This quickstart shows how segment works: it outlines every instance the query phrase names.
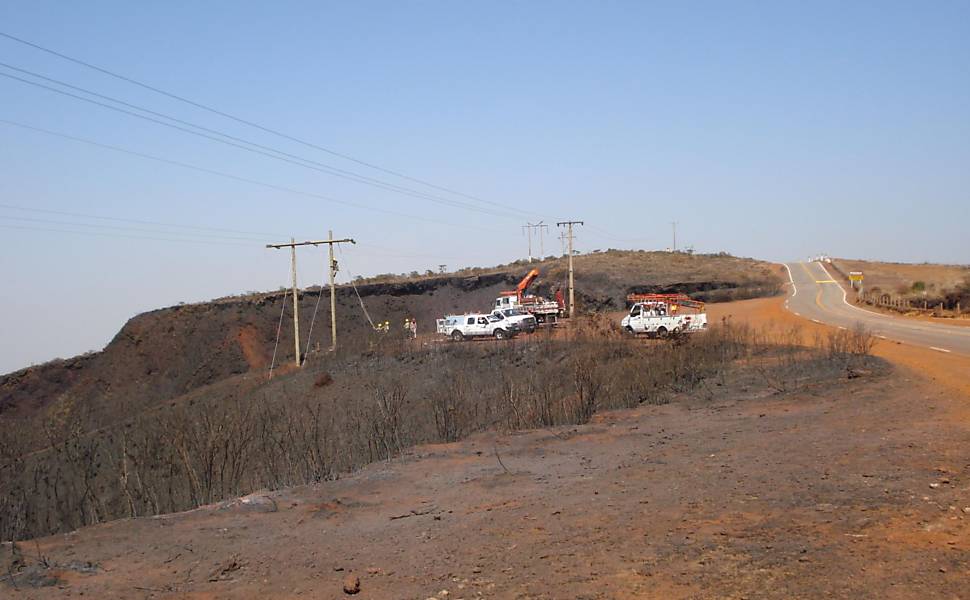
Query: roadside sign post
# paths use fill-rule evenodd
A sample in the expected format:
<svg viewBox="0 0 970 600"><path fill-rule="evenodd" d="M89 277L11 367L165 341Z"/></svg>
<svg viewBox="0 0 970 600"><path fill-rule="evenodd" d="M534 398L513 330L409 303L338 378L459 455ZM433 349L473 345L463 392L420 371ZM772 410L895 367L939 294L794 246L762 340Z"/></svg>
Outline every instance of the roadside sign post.
<svg viewBox="0 0 970 600"><path fill-rule="evenodd" d="M861 295L863 288L863 281L864 277L862 271L851 271L848 276L851 285L853 289L857 289Z"/></svg>

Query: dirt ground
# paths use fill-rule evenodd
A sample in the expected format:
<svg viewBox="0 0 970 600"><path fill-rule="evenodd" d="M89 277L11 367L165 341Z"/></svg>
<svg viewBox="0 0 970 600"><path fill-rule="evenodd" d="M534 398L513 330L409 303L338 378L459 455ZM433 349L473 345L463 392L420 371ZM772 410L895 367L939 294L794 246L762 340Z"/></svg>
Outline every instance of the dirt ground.
<svg viewBox="0 0 970 600"><path fill-rule="evenodd" d="M23 598L93 597L98 598L549 598L963 598L970 587L970 439L967 378L953 373L945 361L962 357L926 356L917 349L880 344L875 352L900 363L898 368L874 366L861 377L823 382L790 393L776 393L754 378L720 386L713 381L706 392L670 404L602 414L587 426L504 435L486 433L455 444L419 447L400 460L373 465L341 481L246 497L242 500L170 516L119 521L41 540L0 548L0 565L5 571L13 558L30 565L18 589L0 583L0 596ZM712 319L796 322L777 298L712 307ZM360 578L360 592L350 597L342 588Z"/></svg>
<svg viewBox="0 0 970 600"><path fill-rule="evenodd" d="M873 353L908 371L915 377L928 380L934 385L956 392L965 400L955 404L954 409L964 415L966 424L970 424L970 358L954 354L943 354L929 349L887 340L876 340ZM726 318L760 327L767 326L788 326L797 325L803 329L806 342L816 331L825 334L833 328L803 319L784 309L784 298L775 297L748 300L730 303L708 305L707 310L710 323Z"/></svg>
<svg viewBox="0 0 970 600"><path fill-rule="evenodd" d="M843 271L863 271L866 285L869 289L877 287L890 292L894 292L901 286L909 289L915 281L923 281L930 293L936 293L960 285L970 274L970 269L966 265L918 264L854 260L838 258L834 260Z"/></svg>

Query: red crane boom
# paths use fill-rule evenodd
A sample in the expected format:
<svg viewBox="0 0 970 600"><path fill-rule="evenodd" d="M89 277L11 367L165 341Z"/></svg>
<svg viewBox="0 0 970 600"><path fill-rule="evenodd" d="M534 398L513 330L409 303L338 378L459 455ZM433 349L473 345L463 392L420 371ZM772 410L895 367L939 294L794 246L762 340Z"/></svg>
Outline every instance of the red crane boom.
<svg viewBox="0 0 970 600"><path fill-rule="evenodd" d="M515 291L504 291L500 293L503 296L516 296L521 301L526 290L534 281L538 277L540 273L538 269L532 269L517 285Z"/></svg>

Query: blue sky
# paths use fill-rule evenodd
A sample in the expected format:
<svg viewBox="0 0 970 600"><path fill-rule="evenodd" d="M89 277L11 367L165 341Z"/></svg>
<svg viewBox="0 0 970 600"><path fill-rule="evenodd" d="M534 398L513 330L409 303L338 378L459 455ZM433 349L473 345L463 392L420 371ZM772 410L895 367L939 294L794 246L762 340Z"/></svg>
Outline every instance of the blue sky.
<svg viewBox="0 0 970 600"><path fill-rule="evenodd" d="M368 211L134 157L0 123L0 204L229 230L188 237L190 230L1 208L0 372L103 346L129 317L142 310L286 284L287 256L261 246L291 236L353 235L360 243L342 257L350 273L369 274L500 263L524 256L527 248L519 226L528 220L583 219L590 225L578 232L578 249L669 246L671 220L679 221L678 240L698 249L781 260L823 251L842 256L909 261L969 262L965 220L970 180L970 3L750 3L552 2L255 2L77 3L35 1L0 4L0 30L330 149L470 195L521 210L515 213L435 190L267 134L0 37L0 61L301 157L485 209L455 208L347 180L229 147L0 77L0 118L372 208ZM322 280L322 253L301 253L301 284Z"/></svg>

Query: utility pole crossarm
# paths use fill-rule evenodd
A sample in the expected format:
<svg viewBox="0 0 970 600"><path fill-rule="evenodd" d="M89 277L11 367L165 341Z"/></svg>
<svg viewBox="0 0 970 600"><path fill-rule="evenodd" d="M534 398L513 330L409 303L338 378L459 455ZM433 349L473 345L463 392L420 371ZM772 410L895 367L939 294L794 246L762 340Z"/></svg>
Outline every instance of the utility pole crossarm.
<svg viewBox="0 0 970 600"><path fill-rule="evenodd" d="M303 360L299 330L299 300L297 280L296 248L302 246L317 246L325 244L329 245L329 274L331 298L331 319L332 339L331 352L336 348L335 286L336 263L333 252L334 244L343 243L357 244L353 238L333 239L331 230L328 240L312 240L297 242L292 237L290 243L266 244L266 248L276 249L291 248L292 291L293 299L293 319L295 354L296 367L302 366Z"/></svg>
<svg viewBox="0 0 970 600"><path fill-rule="evenodd" d="M317 246L324 244L339 243L347 243L356 244L355 240L351 238L344 238L346 239L328 240L323 240L285 243L279 244L266 244L266 248L272 248L277 249L289 247L312 245Z"/></svg>

